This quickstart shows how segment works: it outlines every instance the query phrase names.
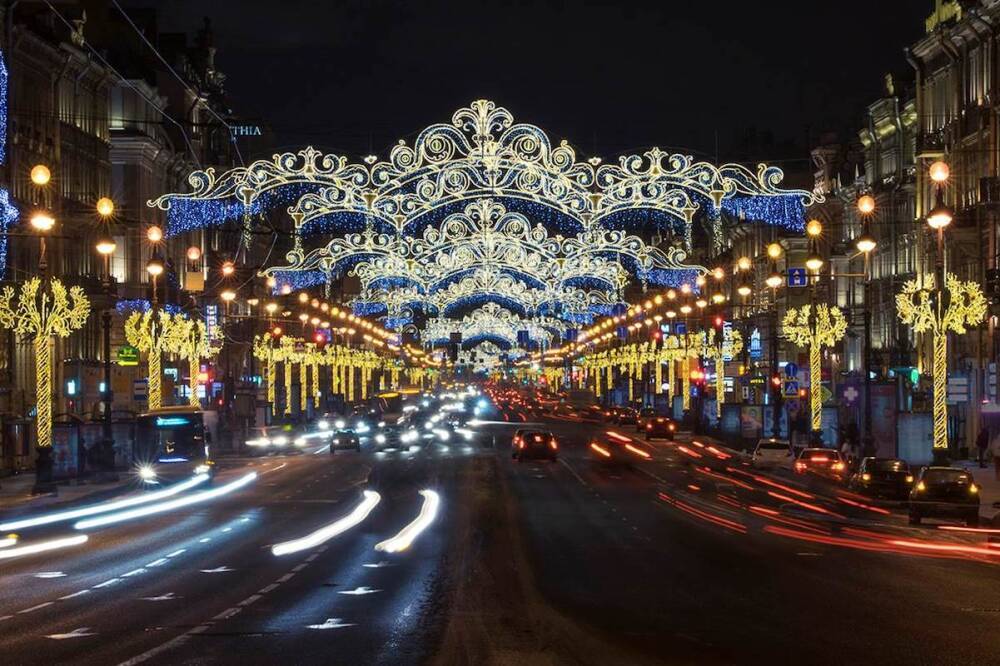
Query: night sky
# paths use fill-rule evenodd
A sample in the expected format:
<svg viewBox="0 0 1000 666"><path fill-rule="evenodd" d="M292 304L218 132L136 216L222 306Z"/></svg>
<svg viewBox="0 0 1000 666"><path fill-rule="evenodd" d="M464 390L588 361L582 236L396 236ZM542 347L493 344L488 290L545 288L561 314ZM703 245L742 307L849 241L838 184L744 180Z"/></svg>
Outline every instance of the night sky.
<svg viewBox="0 0 1000 666"><path fill-rule="evenodd" d="M374 152L384 156L398 138L410 139L429 123L449 120L453 110L483 96L511 109L516 119L540 125L554 139L566 138L583 154L607 157L656 145L684 150L709 158L784 161L787 170L806 169L807 146L829 130L857 130L864 106L881 94L885 71L912 77L901 50L922 35L923 18L933 9L933 0L876 2L859 0L820 3L795 0L643 3L608 0L497 0L491 3L387 0L337 2L197 0L137 1L125 5L159 6L161 31L194 31L208 15L215 29L219 68L226 73L234 110L263 121L274 131L274 147L290 148L308 144L352 155Z"/></svg>

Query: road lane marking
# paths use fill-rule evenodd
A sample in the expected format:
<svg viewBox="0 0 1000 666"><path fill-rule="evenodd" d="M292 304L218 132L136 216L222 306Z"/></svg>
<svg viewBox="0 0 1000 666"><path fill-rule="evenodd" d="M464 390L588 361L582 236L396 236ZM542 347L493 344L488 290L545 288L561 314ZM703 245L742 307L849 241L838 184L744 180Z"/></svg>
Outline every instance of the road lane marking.
<svg viewBox="0 0 1000 666"><path fill-rule="evenodd" d="M257 594L266 594L270 592L279 587L280 583L272 583L259 590Z"/></svg>
<svg viewBox="0 0 1000 666"><path fill-rule="evenodd" d="M212 618L213 621L225 620L230 618L240 613L242 609L238 607L232 607L220 613Z"/></svg>
<svg viewBox="0 0 1000 666"><path fill-rule="evenodd" d="M80 591L76 592L60 597L59 596L59 600L66 600L85 595L90 593L91 590L85 589Z"/></svg>
<svg viewBox="0 0 1000 666"><path fill-rule="evenodd" d="M186 551L187 550L182 548L166 555L167 558L172 558L186 552Z"/></svg>
<svg viewBox="0 0 1000 666"><path fill-rule="evenodd" d="M300 563L300 564L292 568L291 571L292 572L296 573L300 571L308 566L308 563Z"/></svg>
<svg viewBox="0 0 1000 666"><path fill-rule="evenodd" d="M121 578L115 577L117 578L110 579L106 581L96 585L91 588L93 589L99 589L113 585L120 582Z"/></svg>
<svg viewBox="0 0 1000 666"><path fill-rule="evenodd" d="M166 558L160 558L151 562L144 566L148 567L157 567L170 561Z"/></svg>
<svg viewBox="0 0 1000 666"><path fill-rule="evenodd" d="M588 483L562 458L559 458L559 463L565 467L584 487L590 487Z"/></svg>
<svg viewBox="0 0 1000 666"><path fill-rule="evenodd" d="M93 636L97 634L89 631L90 627L81 627L67 633L47 635L46 638L57 640L62 640Z"/></svg>
<svg viewBox="0 0 1000 666"><path fill-rule="evenodd" d="M17 612L17 614L27 614L54 604L51 600L47 602L44 602L26 609Z"/></svg>
<svg viewBox="0 0 1000 666"><path fill-rule="evenodd" d="M130 577L144 573L148 570L143 567L139 568L124 574L120 577L125 578Z"/></svg>
<svg viewBox="0 0 1000 666"><path fill-rule="evenodd" d="M296 575L294 574L296 573L287 573L281 577L277 579L278 584L286 582Z"/></svg>
<svg viewBox="0 0 1000 666"><path fill-rule="evenodd" d="M238 603L238 606L244 607L249 605L253 603L262 598L262 594L255 594Z"/></svg>

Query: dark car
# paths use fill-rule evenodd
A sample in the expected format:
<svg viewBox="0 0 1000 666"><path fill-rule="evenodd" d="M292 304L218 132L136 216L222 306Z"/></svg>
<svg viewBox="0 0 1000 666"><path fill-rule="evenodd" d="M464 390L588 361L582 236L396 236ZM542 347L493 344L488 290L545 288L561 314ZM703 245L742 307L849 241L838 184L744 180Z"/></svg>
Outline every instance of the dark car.
<svg viewBox="0 0 1000 666"><path fill-rule="evenodd" d="M345 449L359 451L361 450L360 437L354 429L345 427L339 427L334 430L330 440L330 453L332 454L339 449Z"/></svg>
<svg viewBox="0 0 1000 666"><path fill-rule="evenodd" d="M618 406L613 406L608 408L604 411L605 419L608 423L617 423L619 418L620 413L622 408Z"/></svg>
<svg viewBox="0 0 1000 666"><path fill-rule="evenodd" d="M615 422L624 425L632 425L637 423L638 415L638 411L633 408L625 407L619 409Z"/></svg>
<svg viewBox="0 0 1000 666"><path fill-rule="evenodd" d="M862 459L857 470L850 478L849 485L854 490L876 497L886 497L894 499L906 499L912 489L914 478L908 465L905 461L893 458L885 458L867 457Z"/></svg>
<svg viewBox="0 0 1000 666"><path fill-rule="evenodd" d="M651 407L646 407L639 410L637 414L636 423L637 431L640 432L644 430L646 422L650 419L656 417L657 413L655 409Z"/></svg>
<svg viewBox="0 0 1000 666"><path fill-rule="evenodd" d="M591 405L591 406L581 409L578 413L581 419L585 421L593 421L600 422L605 420L604 412L600 406L596 405Z"/></svg>
<svg viewBox="0 0 1000 666"><path fill-rule="evenodd" d="M657 437L673 440L676 429L676 425L672 419L664 416L654 416L644 420L644 426L642 430L646 439L650 440Z"/></svg>
<svg viewBox="0 0 1000 666"><path fill-rule="evenodd" d="M525 428L518 428L515 432L512 438L511 445L511 450L512 458L516 458L518 454L519 448L525 436L536 431Z"/></svg>
<svg viewBox="0 0 1000 666"><path fill-rule="evenodd" d="M846 465L838 451L824 448L805 448L800 453L793 466L795 474L814 474L839 481L846 477Z"/></svg>
<svg viewBox="0 0 1000 666"><path fill-rule="evenodd" d="M652 455L645 445L629 437L613 431L609 431L595 434L590 440L588 446L588 452L592 462L603 465L616 466L626 466L634 463L652 459Z"/></svg>
<svg viewBox="0 0 1000 666"><path fill-rule="evenodd" d="M979 512L980 502L979 489L970 473L961 469L946 467L927 467L921 471L909 496L909 524L920 524L924 517L947 517L964 519L968 526L977 526L979 522Z"/></svg>
<svg viewBox="0 0 1000 666"><path fill-rule="evenodd" d="M529 459L544 459L553 461L557 460L558 443L554 435L547 431L533 431L525 434L520 438L514 452L514 459L518 461Z"/></svg>

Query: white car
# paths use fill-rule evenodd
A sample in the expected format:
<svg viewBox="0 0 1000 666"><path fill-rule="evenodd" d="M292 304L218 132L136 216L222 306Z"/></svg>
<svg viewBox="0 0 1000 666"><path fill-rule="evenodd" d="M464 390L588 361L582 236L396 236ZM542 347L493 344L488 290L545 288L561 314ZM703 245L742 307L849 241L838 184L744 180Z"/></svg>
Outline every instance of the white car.
<svg viewBox="0 0 1000 666"><path fill-rule="evenodd" d="M760 439L752 455L752 463L754 467L763 468L785 467L790 469L794 460L793 450L788 440L770 438Z"/></svg>

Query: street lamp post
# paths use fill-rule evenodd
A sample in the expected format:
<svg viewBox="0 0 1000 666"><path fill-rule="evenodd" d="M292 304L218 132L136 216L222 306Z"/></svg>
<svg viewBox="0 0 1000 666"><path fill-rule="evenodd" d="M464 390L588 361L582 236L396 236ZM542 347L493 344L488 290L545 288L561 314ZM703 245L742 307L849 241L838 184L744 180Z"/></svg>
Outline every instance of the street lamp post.
<svg viewBox="0 0 1000 666"><path fill-rule="evenodd" d="M824 262L818 251L818 239L822 231L822 223L814 219L807 222L806 231L810 241L810 252L806 260L806 267L810 274L811 285L810 294L809 329L814 340L818 334L819 320L817 302L817 293L821 270ZM820 346L814 343L810 345L810 389L809 394L811 406L812 419L810 433L810 444L816 446L822 445L821 396L821 357Z"/></svg>
<svg viewBox="0 0 1000 666"><path fill-rule="evenodd" d="M111 417L113 399L111 358L112 308L113 289L110 263L111 255L116 251L116 242L107 229L110 219L114 212L114 206L111 199L104 197L97 202L97 212L105 222L105 232L96 243L96 249L104 258L103 288L107 302L102 313L104 387L101 397L104 407L102 418L102 436L99 446L101 470L103 474L113 481L115 464L114 445Z"/></svg>
<svg viewBox="0 0 1000 666"><path fill-rule="evenodd" d="M863 296L864 344L865 348L863 357L864 389L865 398L864 407L864 430L862 455L866 457L875 455L872 425L871 373L872 368L871 353L872 340L871 335L871 281L870 260L871 252L877 247L877 242L871 232L870 225L870 219L875 209L875 199L869 194L865 194L858 199L857 206L863 220L862 234L855 241L856 248L864 255L864 292Z"/></svg>
<svg viewBox="0 0 1000 666"><path fill-rule="evenodd" d="M772 419L772 439L781 439L780 418L782 406L782 393L778 362L779 335L778 331L779 317L777 303L777 290L785 282L777 267L777 261L783 254L782 246L778 243L771 243L766 250L771 261L771 270L765 282L772 292L772 312L773 320L771 340L771 363Z"/></svg>

